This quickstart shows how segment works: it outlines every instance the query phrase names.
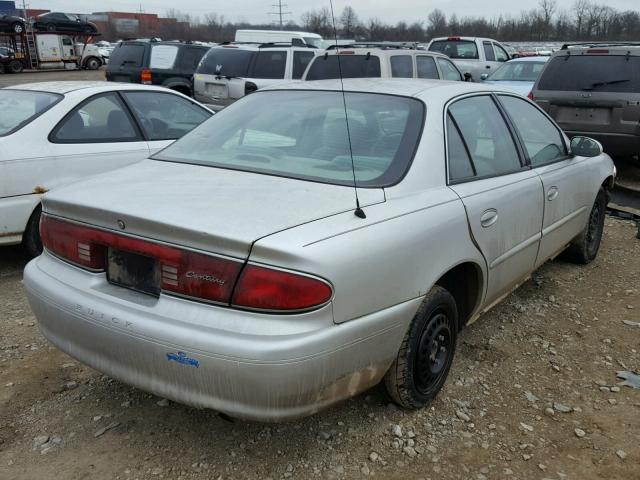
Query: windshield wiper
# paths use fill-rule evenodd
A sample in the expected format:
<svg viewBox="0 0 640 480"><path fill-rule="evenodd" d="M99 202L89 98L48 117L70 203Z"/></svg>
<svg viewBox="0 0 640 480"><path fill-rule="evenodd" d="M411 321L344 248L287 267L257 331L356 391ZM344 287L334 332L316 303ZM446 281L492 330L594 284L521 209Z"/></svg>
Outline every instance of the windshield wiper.
<svg viewBox="0 0 640 480"><path fill-rule="evenodd" d="M620 79L618 80L604 81L592 83L590 86L584 87L581 89L585 91L592 90L598 87L603 86L614 84L629 82L631 80L629 79Z"/></svg>

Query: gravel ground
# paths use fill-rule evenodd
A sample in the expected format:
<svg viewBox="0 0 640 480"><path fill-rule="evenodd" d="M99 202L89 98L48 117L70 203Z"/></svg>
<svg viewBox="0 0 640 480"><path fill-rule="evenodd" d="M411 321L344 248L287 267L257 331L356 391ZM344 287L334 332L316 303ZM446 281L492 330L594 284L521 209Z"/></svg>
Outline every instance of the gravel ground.
<svg viewBox="0 0 640 480"><path fill-rule="evenodd" d="M640 243L631 222L607 218L603 247L597 260L588 266L577 266L558 260L547 263L521 288L461 334L456 360L445 388L431 407L420 411L401 411L389 402L381 386L312 417L297 422L275 425L231 421L211 411L193 409L149 395L91 370L46 343L30 311L20 282L25 259L18 248L0 249L0 437L0 479L48 479L53 471L59 479L254 479L307 478L330 479L355 478L425 479L608 479L639 479L640 454L640 390L618 385L617 370L640 371Z"/></svg>

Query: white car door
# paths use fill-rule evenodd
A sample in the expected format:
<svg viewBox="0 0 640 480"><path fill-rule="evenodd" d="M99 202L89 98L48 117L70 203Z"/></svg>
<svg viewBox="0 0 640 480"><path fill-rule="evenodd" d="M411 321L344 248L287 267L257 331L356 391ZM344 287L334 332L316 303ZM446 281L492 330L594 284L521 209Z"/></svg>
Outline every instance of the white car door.
<svg viewBox="0 0 640 480"><path fill-rule="evenodd" d="M593 201L591 188L584 188L591 185L594 174L588 166L588 158L569 156L564 137L557 126L536 106L525 99L510 95L499 95L498 97L514 124L523 143L528 160L542 181L544 190L544 216L540 249L536 265L538 266L565 248L569 242L583 230Z"/></svg>
<svg viewBox="0 0 640 480"><path fill-rule="evenodd" d="M483 41L482 43L485 59L483 70L485 70L482 73L490 74L496 71L502 64L505 60L499 61L496 56L496 52L494 49L494 45L489 41Z"/></svg>
<svg viewBox="0 0 640 480"><path fill-rule="evenodd" d="M534 269L540 240L543 215L543 198L541 181L537 174L525 166L515 138L492 95L483 94L465 97L450 104L447 113L448 179L450 188L458 194L465 206L472 235L476 244L486 260L488 276L485 303L490 304L514 287Z"/></svg>
<svg viewBox="0 0 640 480"><path fill-rule="evenodd" d="M55 172L53 183L58 184L68 183L81 178L118 168L148 158L149 148L138 127L116 92L108 92L91 97L80 104L68 113L49 134L50 151L55 160L50 166Z"/></svg>
<svg viewBox="0 0 640 480"><path fill-rule="evenodd" d="M132 90L122 92L122 96L132 111L143 131L145 137L148 141L150 156L166 147L211 117L212 113L185 97L169 92Z"/></svg>

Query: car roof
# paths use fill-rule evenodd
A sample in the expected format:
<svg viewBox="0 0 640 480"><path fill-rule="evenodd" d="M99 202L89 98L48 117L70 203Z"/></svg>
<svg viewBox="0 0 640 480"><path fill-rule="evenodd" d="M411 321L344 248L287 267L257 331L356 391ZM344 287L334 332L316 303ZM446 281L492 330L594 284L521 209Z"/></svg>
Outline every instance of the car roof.
<svg viewBox="0 0 640 480"><path fill-rule="evenodd" d="M571 55L590 55L595 54L595 56L618 55L640 55L640 43L634 42L624 43L626 42L598 43L565 44L561 49L553 53L552 56Z"/></svg>
<svg viewBox="0 0 640 480"><path fill-rule="evenodd" d="M338 46L340 47L329 50L322 50L317 53L318 56L329 55L336 55L341 53L344 56L350 56L343 53L346 51L351 52L355 55L365 55L369 53L373 55L383 56L402 55L419 55L436 56L445 58L449 58L447 55L437 52L425 50L398 48L382 48L376 47L364 48L360 47L350 48L347 46Z"/></svg>
<svg viewBox="0 0 640 480"><path fill-rule="evenodd" d="M138 84L98 81L68 81L64 82L42 82L12 85L3 88L9 90L26 90L44 92L59 94L64 94L80 90L85 90L90 89L96 92L120 90L166 90L164 88Z"/></svg>
<svg viewBox="0 0 640 480"><path fill-rule="evenodd" d="M462 36L452 35L454 36L440 37L434 38L430 41L432 42L437 41L444 41L448 40L455 41L459 40L466 41L474 41L478 40L485 41L491 41L498 42L495 40L490 38L480 37L476 37Z"/></svg>
<svg viewBox="0 0 640 480"><path fill-rule="evenodd" d="M287 42L230 42L225 44L221 44L211 47L211 50L218 49L241 50L255 51L280 49L282 50L295 49L313 52L317 51L318 49L313 48L303 45L293 45Z"/></svg>
<svg viewBox="0 0 640 480"><path fill-rule="evenodd" d="M510 60L506 63L522 63L527 62L540 63L544 63L548 61L550 57L551 56L530 56L528 57L518 57Z"/></svg>
<svg viewBox="0 0 640 480"><path fill-rule="evenodd" d="M356 78L352 79L337 79L310 81L298 81L277 85L273 85L260 89L259 91L294 90L316 90L341 91L344 85L344 91L354 92L386 94L413 97L417 97L427 92L442 92L443 96L450 97L466 93L481 92L503 92L499 87L489 87L480 83L424 79L400 79L378 78Z"/></svg>

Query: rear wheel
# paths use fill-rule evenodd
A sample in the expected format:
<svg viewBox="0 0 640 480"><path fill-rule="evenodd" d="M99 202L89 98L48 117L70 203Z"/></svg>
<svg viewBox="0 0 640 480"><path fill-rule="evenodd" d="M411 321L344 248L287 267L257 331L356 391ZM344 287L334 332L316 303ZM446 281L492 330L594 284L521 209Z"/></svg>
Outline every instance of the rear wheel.
<svg viewBox="0 0 640 480"><path fill-rule="evenodd" d="M41 206L39 205L33 212L28 221L25 232L23 236L23 246L25 250L31 257L35 257L41 254L43 250L42 241L40 236L39 227L41 212Z"/></svg>
<svg viewBox="0 0 640 480"><path fill-rule="evenodd" d="M21 22L17 22L13 24L12 23L11 29L14 33L18 34L22 34L23 33L25 29L24 24L20 23Z"/></svg>
<svg viewBox="0 0 640 480"><path fill-rule="evenodd" d="M458 313L454 297L445 289L436 285L427 295L414 317L407 333L406 333L396 358L385 377L386 389L394 401L403 407L413 409L422 408L434 399L446 381L454 356L457 338Z"/></svg>
<svg viewBox="0 0 640 480"><path fill-rule="evenodd" d="M598 253L604 228L607 200L607 193L601 186L589 216L587 224L581 233L572 243L568 248L566 252L569 259L577 263L587 264L594 260Z"/></svg>
<svg viewBox="0 0 640 480"><path fill-rule="evenodd" d="M53 32L51 31L56 31L56 26L53 24L47 24L45 27L47 31Z"/></svg>
<svg viewBox="0 0 640 480"><path fill-rule="evenodd" d="M24 67L22 63L18 60L14 60L9 63L8 67L8 71L11 73L16 73L14 74L20 73L22 72Z"/></svg>

